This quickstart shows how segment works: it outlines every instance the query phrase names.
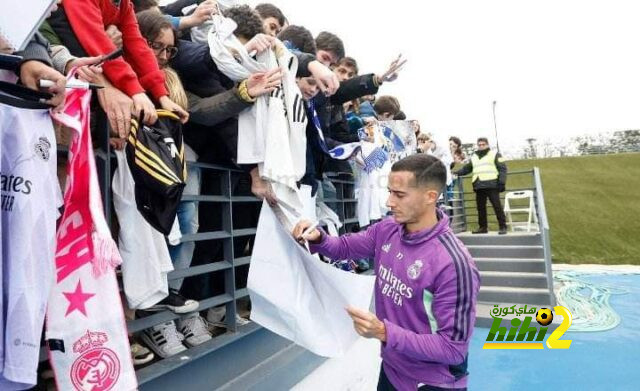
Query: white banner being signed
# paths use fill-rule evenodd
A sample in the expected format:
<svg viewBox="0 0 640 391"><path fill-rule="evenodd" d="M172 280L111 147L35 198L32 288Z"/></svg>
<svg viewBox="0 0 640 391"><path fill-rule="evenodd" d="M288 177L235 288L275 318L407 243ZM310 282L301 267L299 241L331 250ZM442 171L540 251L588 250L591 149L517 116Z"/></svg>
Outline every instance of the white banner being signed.
<svg viewBox="0 0 640 391"><path fill-rule="evenodd" d="M266 328L321 356L330 357L340 356L359 338L354 330L352 320L344 310L349 305L368 310L372 299L374 276L362 276L340 270L321 261L296 242L289 232L285 230L270 207L265 202L261 211L248 279L248 288L251 296L252 308L251 319Z"/></svg>

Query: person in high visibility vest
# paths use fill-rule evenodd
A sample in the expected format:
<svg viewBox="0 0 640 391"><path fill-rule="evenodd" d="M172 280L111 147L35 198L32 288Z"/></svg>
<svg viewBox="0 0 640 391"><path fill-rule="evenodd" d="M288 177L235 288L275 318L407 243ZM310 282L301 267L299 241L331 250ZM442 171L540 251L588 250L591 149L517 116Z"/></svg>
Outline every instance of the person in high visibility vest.
<svg viewBox="0 0 640 391"><path fill-rule="evenodd" d="M472 173L472 180L474 192L476 193L476 202L478 213L478 220L479 228L471 233L478 234L488 233L487 215L486 206L487 198L490 201L494 209L499 225L499 234L503 235L507 233L506 221L504 212L500 198L500 193L505 191L507 171L507 168L502 157L499 152L491 150L487 138L483 137L477 139L477 149L468 163L455 173L460 176Z"/></svg>

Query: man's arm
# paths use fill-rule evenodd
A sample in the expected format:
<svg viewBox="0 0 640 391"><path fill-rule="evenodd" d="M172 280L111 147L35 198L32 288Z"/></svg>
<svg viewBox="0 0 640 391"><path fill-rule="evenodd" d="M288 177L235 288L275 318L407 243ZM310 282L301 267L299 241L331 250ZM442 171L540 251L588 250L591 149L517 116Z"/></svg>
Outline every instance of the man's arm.
<svg viewBox="0 0 640 391"><path fill-rule="evenodd" d="M95 56L107 54L116 50L116 46L106 34L101 8L98 0L65 0L64 7L66 14L78 40L89 56ZM106 77L113 85L130 97L144 92L144 90L131 66L121 58L118 58L107 62L102 66ZM164 88L164 81L161 86Z"/></svg>
<svg viewBox="0 0 640 391"><path fill-rule="evenodd" d="M495 159L495 164L498 171L498 183L501 189L504 189L506 185L507 173L507 167L500 153L497 153Z"/></svg>
<svg viewBox="0 0 640 391"><path fill-rule="evenodd" d="M36 33L31 39L23 51L15 53L17 55L23 57L22 63L19 64L17 69L19 71L20 65L25 62L33 60L39 61L49 66L52 66L51 59L49 48L49 44L47 40L40 33Z"/></svg>
<svg viewBox="0 0 640 391"><path fill-rule="evenodd" d="M232 89L210 97L202 97L187 91L187 95L189 102L189 111L191 114L191 120L198 124L206 126L215 126L221 122L237 115L242 111L253 104L245 101L240 97L236 86Z"/></svg>
<svg viewBox="0 0 640 391"><path fill-rule="evenodd" d="M460 169L453 173L459 176L463 176L468 174L472 172L473 170L473 166L471 162L468 162Z"/></svg>
<svg viewBox="0 0 640 391"><path fill-rule="evenodd" d="M312 253L318 253L333 259L346 259L369 258L374 257L375 251L375 235L377 224L369 226L365 231L356 233L343 235L339 237L330 236L323 230L319 228L320 234L320 239L315 243L310 243L310 249Z"/></svg>
<svg viewBox="0 0 640 391"><path fill-rule="evenodd" d="M144 38L141 35L133 7L130 1L126 0L121 2L120 10L121 16L119 27L123 38L123 47L127 58L134 70L142 87L152 95L157 101L161 97L169 94L165 86L165 78L164 74L160 69L154 54Z"/></svg>
<svg viewBox="0 0 640 391"><path fill-rule="evenodd" d="M341 82L339 87L335 94L330 97L330 100L333 105L340 105L344 103L366 95L373 95L377 94L379 87L377 76L373 74L368 74L366 75L357 76L351 79Z"/></svg>
<svg viewBox="0 0 640 391"><path fill-rule="evenodd" d="M432 361L452 365L461 364L464 360L468 351L468 347L475 320L475 306L479 285L478 275L463 259L458 270L452 263L440 273L436 280L432 304L432 309L437 325L437 330L432 330L432 334L418 334L412 331L401 327L385 319L386 339L387 346L417 360Z"/></svg>

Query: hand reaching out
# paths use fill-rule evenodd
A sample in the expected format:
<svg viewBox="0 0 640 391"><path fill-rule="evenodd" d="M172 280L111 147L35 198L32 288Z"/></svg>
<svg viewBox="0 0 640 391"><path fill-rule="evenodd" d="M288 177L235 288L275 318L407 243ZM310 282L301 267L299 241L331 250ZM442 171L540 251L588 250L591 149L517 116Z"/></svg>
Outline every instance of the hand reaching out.
<svg viewBox="0 0 640 391"><path fill-rule="evenodd" d="M26 87L36 91L40 89L39 86L40 80L50 80L54 82L53 86L48 88L48 92L54 96L45 103L55 106L54 110L59 111L63 109L66 93L66 78L60 73L42 62L35 60L29 60L21 64L19 71L20 79Z"/></svg>
<svg viewBox="0 0 640 391"><path fill-rule="evenodd" d="M166 110L174 113L180 117L180 120L183 124L187 122L190 114L179 105L174 102L167 96L162 96L159 101L161 107Z"/></svg>
<svg viewBox="0 0 640 391"><path fill-rule="evenodd" d="M406 64L407 60L402 58L402 54L400 54L391 64L387 70L381 75L377 75L378 81L380 85L384 82L391 82L397 79L398 74L402 67Z"/></svg>
<svg viewBox="0 0 640 391"><path fill-rule="evenodd" d="M310 62L308 66L308 70L317 82L319 88L326 96L330 96L336 93L340 85L339 79L332 70L327 67L323 64L316 60Z"/></svg>
<svg viewBox="0 0 640 391"><path fill-rule="evenodd" d="M248 53L251 53L255 51L255 53L260 53L265 50L271 48L275 41L274 37L261 33L255 36L249 41L244 45Z"/></svg>
<svg viewBox="0 0 640 391"><path fill-rule="evenodd" d="M274 68L274 69L266 72L254 73L247 80L247 91L252 98L271 93L273 91L281 84L282 73L280 68Z"/></svg>

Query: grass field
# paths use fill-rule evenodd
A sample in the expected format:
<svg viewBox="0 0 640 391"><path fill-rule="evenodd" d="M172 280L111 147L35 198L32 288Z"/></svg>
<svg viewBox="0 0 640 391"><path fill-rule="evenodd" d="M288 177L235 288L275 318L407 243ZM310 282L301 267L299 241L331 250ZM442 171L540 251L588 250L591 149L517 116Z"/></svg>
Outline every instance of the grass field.
<svg viewBox="0 0 640 391"><path fill-rule="evenodd" d="M536 166L540 169L551 233L553 261L557 263L640 264L640 152L627 154L603 155L512 161L506 162L510 172L529 170ZM515 175L508 178L507 189L532 186L532 179L530 175ZM489 205L490 220L496 220ZM475 209L475 203L468 201L466 205ZM470 184L465 182L465 191L471 190ZM464 198L474 199L471 193ZM470 228L475 228L475 224L471 223Z"/></svg>

